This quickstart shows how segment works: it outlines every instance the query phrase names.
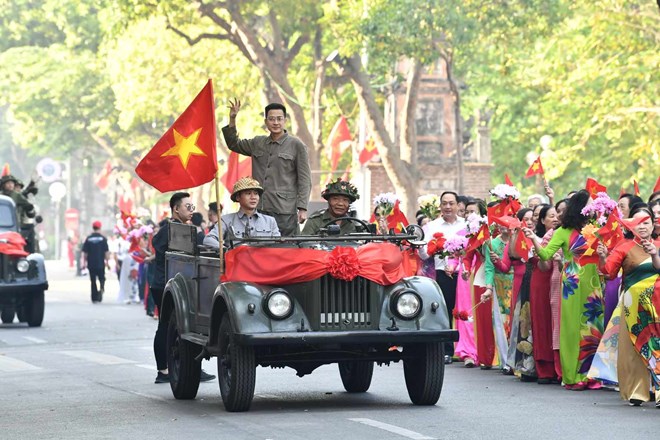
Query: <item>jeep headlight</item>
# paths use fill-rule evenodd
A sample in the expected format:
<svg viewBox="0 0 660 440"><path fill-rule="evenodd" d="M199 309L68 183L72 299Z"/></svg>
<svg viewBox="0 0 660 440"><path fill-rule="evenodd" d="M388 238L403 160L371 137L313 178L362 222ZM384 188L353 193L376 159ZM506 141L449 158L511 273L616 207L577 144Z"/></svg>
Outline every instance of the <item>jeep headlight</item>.
<svg viewBox="0 0 660 440"><path fill-rule="evenodd" d="M23 258L19 260L18 260L16 264L16 267L18 271L22 273L26 273L29 269L30 265L29 261Z"/></svg>
<svg viewBox="0 0 660 440"><path fill-rule="evenodd" d="M405 289L394 294L392 298L391 305L392 312L399 317L405 320L410 320L416 318L420 313L422 309L422 299L414 290Z"/></svg>
<svg viewBox="0 0 660 440"><path fill-rule="evenodd" d="M293 302L289 294L284 289L276 289L268 293L268 294L265 298L265 309L271 318L280 320L288 318L293 313Z"/></svg>

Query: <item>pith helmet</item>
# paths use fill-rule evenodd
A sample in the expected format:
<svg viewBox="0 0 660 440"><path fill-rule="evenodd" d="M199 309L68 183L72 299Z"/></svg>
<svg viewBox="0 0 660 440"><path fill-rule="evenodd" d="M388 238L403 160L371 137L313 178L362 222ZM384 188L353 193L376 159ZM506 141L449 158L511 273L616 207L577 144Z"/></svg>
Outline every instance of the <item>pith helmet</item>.
<svg viewBox="0 0 660 440"><path fill-rule="evenodd" d="M259 193L260 197L264 191L258 181L250 177L245 177L240 179L234 184L231 196L231 201L237 202L239 193L245 190L255 190Z"/></svg>
<svg viewBox="0 0 660 440"><path fill-rule="evenodd" d="M324 199L329 200L329 197L335 195L340 195L348 197L351 203L355 202L359 197L359 195L356 187L349 182L348 181L344 181L339 178L337 180L326 185L325 190L320 194Z"/></svg>

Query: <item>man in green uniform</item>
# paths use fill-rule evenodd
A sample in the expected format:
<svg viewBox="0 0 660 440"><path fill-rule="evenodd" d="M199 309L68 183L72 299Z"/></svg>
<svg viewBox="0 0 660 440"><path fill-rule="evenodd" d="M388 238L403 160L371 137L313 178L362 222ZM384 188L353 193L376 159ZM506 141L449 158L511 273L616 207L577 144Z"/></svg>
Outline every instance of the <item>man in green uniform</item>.
<svg viewBox="0 0 660 440"><path fill-rule="evenodd" d="M328 208L314 212L308 219L302 232L303 235L318 235L322 227L336 219L349 216L350 204L356 201L359 197L356 187L349 182L339 179L327 185L321 196L328 201ZM356 222L348 220L340 220L338 223L340 227L340 234L343 235L357 232L361 232L363 228Z"/></svg>
<svg viewBox="0 0 660 440"><path fill-rule="evenodd" d="M19 223L26 216L30 218L35 217L34 205L22 194L16 191L15 188L18 181L13 175L5 175L0 180L1 193L6 196L12 198L16 206L16 212Z"/></svg>

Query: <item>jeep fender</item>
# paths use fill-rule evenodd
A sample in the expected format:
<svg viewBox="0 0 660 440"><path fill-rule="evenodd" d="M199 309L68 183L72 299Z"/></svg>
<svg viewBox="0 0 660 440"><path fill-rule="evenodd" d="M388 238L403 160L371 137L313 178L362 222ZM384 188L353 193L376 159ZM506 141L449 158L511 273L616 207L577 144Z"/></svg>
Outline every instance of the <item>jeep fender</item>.
<svg viewBox="0 0 660 440"><path fill-rule="evenodd" d="M233 332L241 334L283 332L293 332L300 331L302 323L305 329L311 329L310 324L300 305L292 295L293 313L288 318L281 320L272 319L263 309L263 299L275 287L243 282L226 282L219 285L216 290L214 296L210 327L209 344L214 346L217 342L217 335L223 313L230 313ZM250 304L254 304L254 313L247 312Z"/></svg>
<svg viewBox="0 0 660 440"><path fill-rule="evenodd" d="M160 319L168 321L172 313L176 313L175 314L180 333L186 333L192 331L192 326L190 322L190 315L189 304L195 304L191 301L195 300L190 296L189 283L193 282L188 280L181 274L177 274L168 281L165 287L162 300L162 310L159 311Z"/></svg>
<svg viewBox="0 0 660 440"><path fill-rule="evenodd" d="M42 254L34 253L27 256L26 259L30 262L36 265L37 269L37 278L30 280L30 284L42 284L44 289L44 290L48 290L48 285L44 258Z"/></svg>
<svg viewBox="0 0 660 440"><path fill-rule="evenodd" d="M382 305L380 321L380 328L383 329L391 326L393 317L399 329L420 330L441 330L450 329L448 312L445 301L440 288L436 281L426 277L413 276L406 278L391 286L386 287ZM416 319L406 320L400 318L393 314L390 305L392 296L403 289L409 289L415 291L420 297L422 301L422 310ZM437 310L433 311L431 306L434 302L438 304Z"/></svg>

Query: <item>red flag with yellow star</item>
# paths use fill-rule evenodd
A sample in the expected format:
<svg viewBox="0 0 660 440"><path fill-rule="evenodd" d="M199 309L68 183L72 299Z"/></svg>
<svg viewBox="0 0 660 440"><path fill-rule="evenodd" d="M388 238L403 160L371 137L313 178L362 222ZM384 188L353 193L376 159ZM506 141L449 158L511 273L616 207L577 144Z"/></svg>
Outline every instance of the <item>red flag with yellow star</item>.
<svg viewBox="0 0 660 440"><path fill-rule="evenodd" d="M603 185L602 185L595 179L588 177L585 186L585 188L589 193L592 199L596 198L598 193L601 192L606 192L607 188Z"/></svg>
<svg viewBox="0 0 660 440"><path fill-rule="evenodd" d="M610 250L612 250L620 240L624 238L623 231L622 231L620 219L616 209L609 216L606 224L597 231L598 236L606 247Z"/></svg>
<svg viewBox="0 0 660 440"><path fill-rule="evenodd" d="M217 171L216 144L216 130L212 82L210 79L206 85L187 108L140 162L135 170L140 178L161 192L165 192L196 187L208 182L214 178Z"/></svg>
<svg viewBox="0 0 660 440"><path fill-rule="evenodd" d="M544 175L544 171L541 162L540 156L535 160L533 161L526 173L525 178L528 178L538 174Z"/></svg>

